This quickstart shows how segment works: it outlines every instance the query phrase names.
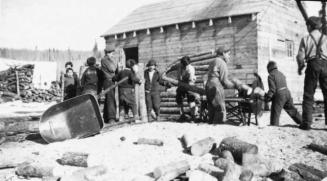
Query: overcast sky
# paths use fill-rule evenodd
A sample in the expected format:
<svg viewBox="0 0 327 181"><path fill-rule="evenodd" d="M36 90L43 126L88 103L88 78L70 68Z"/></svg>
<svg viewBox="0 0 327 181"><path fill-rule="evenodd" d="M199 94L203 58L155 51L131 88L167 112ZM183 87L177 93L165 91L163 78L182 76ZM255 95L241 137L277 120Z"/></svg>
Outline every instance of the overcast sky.
<svg viewBox="0 0 327 181"><path fill-rule="evenodd" d="M93 47L96 40L100 49L104 49L104 40L99 36L102 34L121 19L129 14L133 10L138 7L147 4L162 1L164 0L0 0L0 47L19 48L24 48L33 49L37 46L40 49L54 48L58 49L91 50ZM308 15L317 15L317 11L321 8L321 3L310 3L308 6Z"/></svg>

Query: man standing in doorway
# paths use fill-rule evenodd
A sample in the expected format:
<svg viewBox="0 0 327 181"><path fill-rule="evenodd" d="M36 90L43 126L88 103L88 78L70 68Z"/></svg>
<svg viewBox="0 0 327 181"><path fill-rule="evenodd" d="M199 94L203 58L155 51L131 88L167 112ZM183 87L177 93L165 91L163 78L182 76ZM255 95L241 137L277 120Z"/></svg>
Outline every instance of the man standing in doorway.
<svg viewBox="0 0 327 181"><path fill-rule="evenodd" d="M325 111L325 117L327 114L327 52L327 37L321 33L321 26L322 28L321 18L317 17L310 17L307 22L307 26L309 33L309 35L302 38L300 45L299 50L297 57L298 69L298 74L301 75L303 70L305 66L305 62L307 63L307 67L305 73L304 87L303 104L302 103L303 111L303 121L301 125L300 124L300 129L307 130L311 129L314 98L315 89L317 88L317 84L318 80L321 87L324 99ZM327 121L325 118L325 123L327 126Z"/></svg>
<svg viewBox="0 0 327 181"><path fill-rule="evenodd" d="M103 85L104 89L106 89L111 86L115 84L112 80L112 79L115 75L117 72L117 63L109 57L110 51L105 50L105 55L101 60L101 70L103 71L104 75L104 80ZM107 123L114 123L116 119L116 106L115 93L115 89L110 90L107 94L106 92L105 99L103 113L104 122Z"/></svg>

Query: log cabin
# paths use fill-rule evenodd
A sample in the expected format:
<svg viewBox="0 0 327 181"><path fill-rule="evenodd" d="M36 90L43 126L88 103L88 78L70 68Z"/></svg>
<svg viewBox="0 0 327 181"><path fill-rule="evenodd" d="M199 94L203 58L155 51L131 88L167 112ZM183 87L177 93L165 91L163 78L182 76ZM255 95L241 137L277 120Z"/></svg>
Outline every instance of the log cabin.
<svg viewBox="0 0 327 181"><path fill-rule="evenodd" d="M267 91L267 71L266 66L269 60L273 60L277 62L280 70L287 76L288 86L292 93L295 102L299 102L302 100L303 88L303 77L297 76L297 69L296 56L301 37L307 33L305 23L298 9L294 0L170 0L144 6L136 9L107 31L102 36L105 40L107 50L113 50L117 48L123 48L127 59L132 58L138 62L145 63L152 59L156 60L158 63L159 70L163 70L166 66L180 57L186 55L191 55L216 49L220 46L224 45L230 47L232 56L231 60L228 64L230 75L250 84L254 78L253 73L258 73L262 78Z"/></svg>

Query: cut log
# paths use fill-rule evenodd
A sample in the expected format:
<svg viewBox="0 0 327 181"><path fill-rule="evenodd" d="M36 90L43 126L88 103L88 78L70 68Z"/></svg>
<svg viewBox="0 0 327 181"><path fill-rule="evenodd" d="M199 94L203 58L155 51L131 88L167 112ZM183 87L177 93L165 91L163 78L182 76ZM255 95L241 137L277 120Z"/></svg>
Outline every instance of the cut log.
<svg viewBox="0 0 327 181"><path fill-rule="evenodd" d="M240 181L251 181L254 175L252 171L250 170L243 170L239 178Z"/></svg>
<svg viewBox="0 0 327 181"><path fill-rule="evenodd" d="M43 180L41 181L60 181L60 177L45 177L41 179Z"/></svg>
<svg viewBox="0 0 327 181"><path fill-rule="evenodd" d="M163 175L158 179L155 181L169 181L173 180L182 174L184 174L177 171L172 171L167 173L166 173Z"/></svg>
<svg viewBox="0 0 327 181"><path fill-rule="evenodd" d="M284 170L283 168L280 172L273 173L268 177L272 179L272 180L281 181L308 181L304 179L297 173L293 172Z"/></svg>
<svg viewBox="0 0 327 181"><path fill-rule="evenodd" d="M62 157L56 161L62 165L76 166L79 167L88 167L88 165L87 160L89 155L86 153L85 153L68 152L64 153Z"/></svg>
<svg viewBox="0 0 327 181"><path fill-rule="evenodd" d="M181 161L177 162L173 162L167 165L161 166L154 169L153 174L156 179L162 177L162 176L172 172L175 172L180 175L185 173L186 171L190 169L190 163L189 165L188 161Z"/></svg>
<svg viewBox="0 0 327 181"><path fill-rule="evenodd" d="M327 145L321 145L314 143L312 143L308 145L308 148L314 151L320 152L321 153L327 155Z"/></svg>
<svg viewBox="0 0 327 181"><path fill-rule="evenodd" d="M252 171L255 176L257 176L266 177L270 175L272 171L267 161L263 160L258 154L254 154L244 153L242 159L242 164L244 169Z"/></svg>
<svg viewBox="0 0 327 181"><path fill-rule="evenodd" d="M327 172L324 172L315 168L311 166L306 165L301 163L297 163L293 164L288 168L289 170L298 174L305 180L315 181L319 181L326 177L327 177Z"/></svg>
<svg viewBox="0 0 327 181"><path fill-rule="evenodd" d="M213 177L213 176L201 171L197 170L194 170L190 172L189 177L189 181L218 181L217 178Z"/></svg>
<svg viewBox="0 0 327 181"><path fill-rule="evenodd" d="M134 143L137 144L144 144L148 145L163 146L164 144L164 142L162 140L156 139L140 138Z"/></svg>
<svg viewBox="0 0 327 181"><path fill-rule="evenodd" d="M50 177L54 176L53 174L54 166L45 166L38 163L24 163L19 165L16 168L16 175L24 177L35 177L39 178L46 177Z"/></svg>
<svg viewBox="0 0 327 181"><path fill-rule="evenodd" d="M154 178L150 178L152 177L141 175L143 176L138 176L132 179L132 181L155 181Z"/></svg>
<svg viewBox="0 0 327 181"><path fill-rule="evenodd" d="M184 134L180 139L183 147L185 150L189 150L194 141L195 140L192 140L190 136L188 134Z"/></svg>
<svg viewBox="0 0 327 181"><path fill-rule="evenodd" d="M0 133L5 133L5 134L9 133L12 135L22 133L35 133L39 132L39 122L37 121L24 121L20 122L11 122L1 123L0 129Z"/></svg>
<svg viewBox="0 0 327 181"><path fill-rule="evenodd" d="M214 150L215 144L215 140L213 138L210 137L203 139L197 142L193 143L190 149L192 155L197 156L202 156L207 153L209 153L213 148Z"/></svg>
<svg viewBox="0 0 327 181"><path fill-rule="evenodd" d="M224 158L232 162L234 162L234 158L231 152L227 150L224 150L221 154L222 158Z"/></svg>
<svg viewBox="0 0 327 181"><path fill-rule="evenodd" d="M220 169L224 170L224 174L222 179L219 180L226 181L238 181L242 172L242 170L240 166L231 161L224 158L219 158L219 159L215 161L215 166L219 167Z"/></svg>
<svg viewBox="0 0 327 181"><path fill-rule="evenodd" d="M199 163L198 169L217 178L221 178L223 176L224 172L225 171L213 165L206 163L201 163L200 165Z"/></svg>
<svg viewBox="0 0 327 181"><path fill-rule="evenodd" d="M234 158L234 159L237 163L241 163L243 153L247 153L256 154L258 153L258 148L256 145L245 142L235 138L236 137L229 137L222 140L219 147L219 152L224 152L222 151L227 150L231 152Z"/></svg>
<svg viewBox="0 0 327 181"><path fill-rule="evenodd" d="M107 172L107 168L104 166L93 166L95 167L85 168L87 169L78 170L74 172L70 175L65 176L61 177L60 181L87 181L98 180L97 178L100 176L105 175Z"/></svg>

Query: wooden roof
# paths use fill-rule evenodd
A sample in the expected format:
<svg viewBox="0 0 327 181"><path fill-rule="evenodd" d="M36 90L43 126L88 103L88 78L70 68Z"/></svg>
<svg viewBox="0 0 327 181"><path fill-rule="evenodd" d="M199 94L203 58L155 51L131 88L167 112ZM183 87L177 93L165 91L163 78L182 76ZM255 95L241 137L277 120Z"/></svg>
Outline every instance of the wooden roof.
<svg viewBox="0 0 327 181"><path fill-rule="evenodd" d="M112 27L106 32L101 36L105 36L128 32L169 25L187 22L197 21L202 20L214 18L224 17L254 13L263 11L266 6L268 0L170 0L162 2L148 5L146 5L135 10L130 14L124 18L117 24Z"/></svg>

